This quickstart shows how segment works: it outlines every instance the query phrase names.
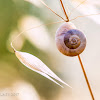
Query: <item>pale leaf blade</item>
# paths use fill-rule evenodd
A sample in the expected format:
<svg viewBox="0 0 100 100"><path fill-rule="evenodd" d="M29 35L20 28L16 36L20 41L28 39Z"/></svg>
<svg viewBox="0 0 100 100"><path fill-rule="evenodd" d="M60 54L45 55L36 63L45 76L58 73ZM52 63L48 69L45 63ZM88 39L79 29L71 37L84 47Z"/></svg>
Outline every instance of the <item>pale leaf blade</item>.
<svg viewBox="0 0 100 100"><path fill-rule="evenodd" d="M36 61L38 58L28 53L16 51L15 53L17 57L20 61L20 62L26 66L28 68L38 73L52 81L58 85L62 87L64 86L62 86L57 82L54 80L41 70L42 69L38 67L41 67L36 65L40 65L36 63L41 63ZM39 61L43 62L40 60L39 60Z"/></svg>
<svg viewBox="0 0 100 100"><path fill-rule="evenodd" d="M70 87L71 89L71 86L70 86L59 78L56 74L49 69L41 60L34 56L28 53L23 52L21 55L25 58L27 56L26 60L27 58L26 62L27 60L29 65L30 63L30 67L31 66L39 70L40 71L41 71L55 79L64 84ZM33 59L33 60L32 61L32 59Z"/></svg>

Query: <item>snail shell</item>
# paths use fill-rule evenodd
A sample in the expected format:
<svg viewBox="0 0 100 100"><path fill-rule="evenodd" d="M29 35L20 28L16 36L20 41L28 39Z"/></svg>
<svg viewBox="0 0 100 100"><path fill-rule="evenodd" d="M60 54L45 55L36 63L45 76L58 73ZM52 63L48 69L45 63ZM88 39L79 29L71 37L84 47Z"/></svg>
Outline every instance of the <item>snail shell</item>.
<svg viewBox="0 0 100 100"><path fill-rule="evenodd" d="M70 22L65 22L65 23L61 25L58 29L56 33L56 43L58 50L62 53L67 56L76 56L83 52L86 46L86 39L84 35L81 31L77 30L75 26Z"/></svg>

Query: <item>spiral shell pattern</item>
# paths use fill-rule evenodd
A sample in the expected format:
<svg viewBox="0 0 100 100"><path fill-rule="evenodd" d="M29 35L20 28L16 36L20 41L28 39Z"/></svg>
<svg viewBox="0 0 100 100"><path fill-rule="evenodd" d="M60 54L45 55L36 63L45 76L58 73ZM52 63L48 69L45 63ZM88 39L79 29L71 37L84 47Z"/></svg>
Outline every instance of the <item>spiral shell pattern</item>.
<svg viewBox="0 0 100 100"><path fill-rule="evenodd" d="M84 34L80 31L75 28L73 24L72 26L72 23L65 23L57 30L56 37L56 43L58 50L62 53L67 56L76 56L82 53L84 50L86 46L86 38ZM66 27L67 25L67 29Z"/></svg>

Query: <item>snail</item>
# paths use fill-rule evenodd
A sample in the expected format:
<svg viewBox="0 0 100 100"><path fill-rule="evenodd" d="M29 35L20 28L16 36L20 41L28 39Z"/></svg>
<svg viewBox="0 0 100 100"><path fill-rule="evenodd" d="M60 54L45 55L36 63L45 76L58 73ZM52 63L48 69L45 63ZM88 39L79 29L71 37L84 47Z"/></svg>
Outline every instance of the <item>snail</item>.
<svg viewBox="0 0 100 100"><path fill-rule="evenodd" d="M76 56L82 53L84 50L86 46L86 38L84 34L80 31L77 29L76 28L74 24L70 22L66 22L62 24L58 29L56 33L56 37L55 38L57 47L60 52L67 56Z"/></svg>
<svg viewBox="0 0 100 100"><path fill-rule="evenodd" d="M61 16L59 15L50 8L41 0L38 0L44 5L56 15L62 19L63 19L65 23L62 24L58 29L56 33L56 37L55 38L57 47L59 51L63 54L67 56L73 56L71 57L76 56L77 56L83 52L86 46L86 38L85 36L81 31L77 30L74 24L70 22L69 18L65 10L62 0L60 0L61 5L63 9L64 13L66 17L66 19L65 19ZM73 19L79 18L77 17Z"/></svg>
<svg viewBox="0 0 100 100"><path fill-rule="evenodd" d="M63 9L64 13L66 17L66 19L65 19L50 8L41 0L38 0L44 5L56 15L62 19L63 19L65 23L62 24L58 29L56 33L56 39L55 37L57 47L60 52L67 56L77 56L83 52L86 46L86 38L85 36L81 31L77 30L74 24L70 22L69 18L67 14L64 6L62 0L59 0ZM79 18L77 17L73 19Z"/></svg>

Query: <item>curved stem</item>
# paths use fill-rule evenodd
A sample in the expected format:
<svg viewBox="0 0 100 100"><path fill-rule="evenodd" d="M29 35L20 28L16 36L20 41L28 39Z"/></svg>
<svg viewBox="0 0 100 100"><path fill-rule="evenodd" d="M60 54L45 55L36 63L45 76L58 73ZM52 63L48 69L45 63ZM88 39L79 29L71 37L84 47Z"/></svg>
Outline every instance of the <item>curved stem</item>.
<svg viewBox="0 0 100 100"><path fill-rule="evenodd" d="M89 83L85 70L81 60L80 55L78 55L78 58L83 72L86 82L88 86L88 88L92 98L92 100L95 100L93 95L92 90Z"/></svg>
<svg viewBox="0 0 100 100"><path fill-rule="evenodd" d="M67 20L68 23L69 21L69 19L64 6L62 0L60 0L61 5L62 7Z"/></svg>
<svg viewBox="0 0 100 100"><path fill-rule="evenodd" d="M47 25L59 23L63 22L65 21L57 21L59 22L54 22L46 24L42 24L34 27L29 28L25 30L24 30L17 35L11 42L11 46L13 49L15 53L16 50L13 45L13 43L19 36L25 32L30 30L36 28L40 27L44 25L47 26Z"/></svg>

